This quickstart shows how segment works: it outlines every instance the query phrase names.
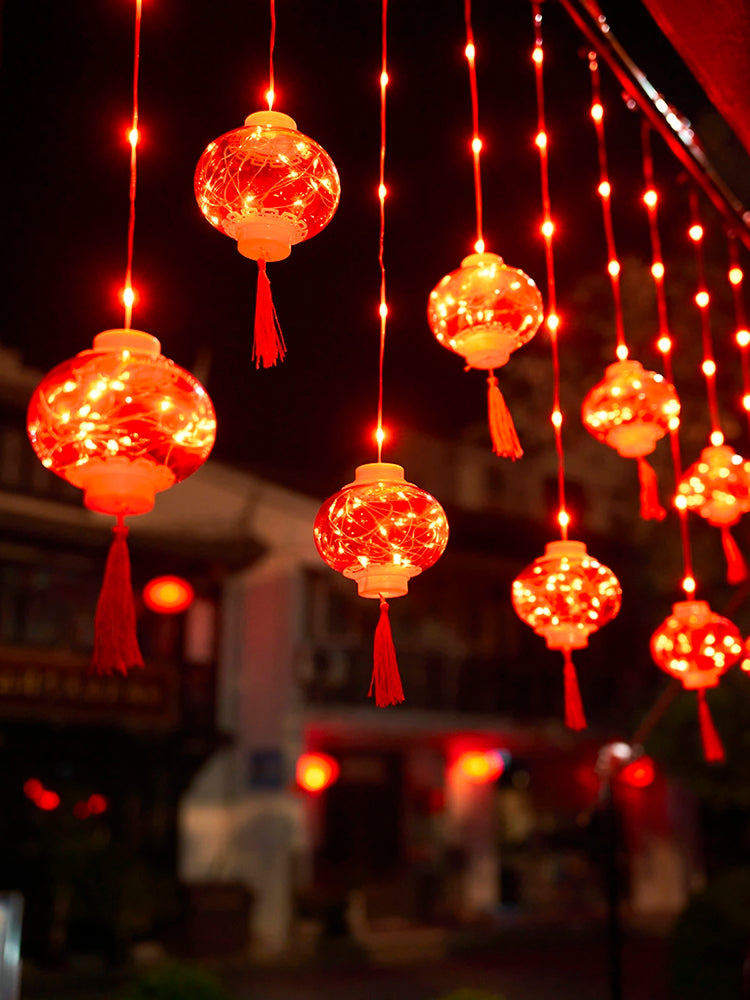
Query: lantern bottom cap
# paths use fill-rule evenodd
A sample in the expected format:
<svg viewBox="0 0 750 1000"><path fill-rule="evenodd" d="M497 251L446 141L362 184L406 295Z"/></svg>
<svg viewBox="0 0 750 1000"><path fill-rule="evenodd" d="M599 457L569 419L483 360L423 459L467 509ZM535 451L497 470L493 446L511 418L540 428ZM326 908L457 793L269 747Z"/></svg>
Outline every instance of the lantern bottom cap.
<svg viewBox="0 0 750 1000"><path fill-rule="evenodd" d="M508 361L512 352L522 343L514 333L501 325L488 325L490 326L476 327L464 332L454 338L450 348L464 357L468 366L479 369L489 370L504 366Z"/></svg>
<svg viewBox="0 0 750 1000"><path fill-rule="evenodd" d="M388 599L406 595L408 591L408 583L410 578L419 574L422 570L415 566L404 566L390 565L381 567L375 566L343 571L344 576L357 582L358 596L375 599L380 598Z"/></svg>
<svg viewBox="0 0 750 1000"><path fill-rule="evenodd" d="M275 262L288 258L291 253L291 246L302 239L298 232L298 227L291 221L269 213L265 216L239 222L234 233L239 253L249 259Z"/></svg>
<svg viewBox="0 0 750 1000"><path fill-rule="evenodd" d="M115 458L111 460L95 459L70 471L66 478L75 485L84 490L84 504L89 510L110 515L138 515L146 513L154 507L155 493L170 487L175 481L174 474L167 468L148 461L138 462Z"/></svg>
<svg viewBox="0 0 750 1000"><path fill-rule="evenodd" d="M663 437L665 432L655 424L647 424L639 423L631 425L624 424L611 429L606 437L606 443L616 451L622 458L636 459L652 453L655 449L657 442Z"/></svg>
<svg viewBox="0 0 750 1000"><path fill-rule="evenodd" d="M714 501L703 505L698 508L698 513L714 527L730 527L736 524L747 509L747 505L735 502L734 504L724 503L718 503Z"/></svg>
<svg viewBox="0 0 750 1000"><path fill-rule="evenodd" d="M692 671L683 676L678 675L681 682L685 690L696 690L716 687L719 685L720 671L708 670L710 671Z"/></svg>
<svg viewBox="0 0 750 1000"><path fill-rule="evenodd" d="M558 650L569 650L585 648L588 644L588 637L592 629L579 628L574 625L561 624L556 626L548 625L536 630L538 634L543 636L549 649Z"/></svg>

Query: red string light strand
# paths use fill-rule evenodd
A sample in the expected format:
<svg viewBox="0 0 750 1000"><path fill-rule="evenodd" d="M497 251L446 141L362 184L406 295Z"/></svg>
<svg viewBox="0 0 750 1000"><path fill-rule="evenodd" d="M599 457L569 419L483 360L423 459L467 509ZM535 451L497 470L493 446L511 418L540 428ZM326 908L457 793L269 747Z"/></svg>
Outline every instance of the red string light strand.
<svg viewBox="0 0 750 1000"><path fill-rule="evenodd" d="M645 188L643 202L647 210L652 257L651 274L654 282L658 317L658 334L657 347L662 356L665 374L669 383L674 384L672 357L672 337L670 331L665 290L665 272L658 220L658 193L656 188L653 155L651 145L651 128L645 117L641 124L641 138L643 173ZM693 572L687 507L677 507L678 512L684 573L681 585L688 600L696 593L696 582ZM669 433L675 485L680 481L682 474L682 462L679 438L679 422L670 422Z"/></svg>
<svg viewBox="0 0 750 1000"><path fill-rule="evenodd" d="M466 30L466 40L465 55L468 61L471 96L472 118L472 138L471 147L473 158L473 165L475 196L476 224L476 241L473 247L477 253L483 253L485 249L482 224L482 196L480 158L482 143L479 132L478 92L475 60L476 54L472 23L471 8L471 0L465 0L464 11Z"/></svg>
<svg viewBox="0 0 750 1000"><path fill-rule="evenodd" d="M736 325L735 340L740 350L741 369L743 390L742 405L748 420L748 426L750 430L750 358L747 351L750 346L750 330L748 329L743 294L744 273L739 263L738 242L736 235L730 232L728 236L728 250L730 267L728 273L728 277L732 290Z"/></svg>
<svg viewBox="0 0 750 1000"><path fill-rule="evenodd" d="M268 106L269 111L272 110L275 97L274 62L274 55L276 28L276 23L275 0L270 0L270 27L269 50L269 80L268 89L265 96Z"/></svg>
<svg viewBox="0 0 750 1000"><path fill-rule="evenodd" d="M383 372L386 331L387 306L386 297L386 276L384 259L385 209L386 188L385 183L386 126L386 93L388 81L387 62L387 14L388 0L382 0L381 15L381 62L380 85L380 136L378 197L379 201L379 253L378 257L380 272L380 302L379 306L380 328L378 396L378 404L376 438L378 453L378 462L382 462L382 447L385 436L383 425Z"/></svg>
<svg viewBox="0 0 750 1000"><path fill-rule="evenodd" d="M707 288L703 242L704 231L701 223L697 191L691 186L689 193L690 217L690 226L688 234L694 244L698 284L698 290L695 296L695 301L700 313L703 356L702 369L706 384L711 428L710 443L717 446L723 444L724 436L721 429L716 388L716 364L714 356L710 323L710 296Z"/></svg>
<svg viewBox="0 0 750 1000"><path fill-rule="evenodd" d="M132 283L135 220L136 214L137 148L139 137L139 108L138 93L142 7L142 0L135 0L134 60L133 65L133 93L131 126L128 136L130 148L129 213L127 235L127 259L124 286L121 295L125 311L124 328L131 329L133 306L135 302L135 293Z"/></svg>
<svg viewBox="0 0 750 1000"><path fill-rule="evenodd" d="M551 203L549 183L548 148L545 115L543 68L544 57L541 9L539 3L532 3L535 38L535 43L532 55L534 65L537 105L537 131L535 142L539 152L543 219L541 230L544 241L547 282L548 309L546 324L550 337L553 365L553 404L551 419L554 430L558 469L558 520L562 539L567 540L570 519L566 508L564 458L562 439L563 416L560 405L560 373L558 339L559 327L559 318L557 313L556 290L552 241L554 230L551 212Z"/></svg>
<svg viewBox="0 0 750 1000"><path fill-rule="evenodd" d="M611 207L611 185L609 179L604 120L604 109L601 97L601 82L596 53L592 51L588 55L592 92L591 117L594 123L596 132L599 168L599 179L598 192L600 196L608 257L607 270L609 276L614 304L616 335L616 355L619 361L626 360L629 353L625 338L620 283L620 267L615 241Z"/></svg>

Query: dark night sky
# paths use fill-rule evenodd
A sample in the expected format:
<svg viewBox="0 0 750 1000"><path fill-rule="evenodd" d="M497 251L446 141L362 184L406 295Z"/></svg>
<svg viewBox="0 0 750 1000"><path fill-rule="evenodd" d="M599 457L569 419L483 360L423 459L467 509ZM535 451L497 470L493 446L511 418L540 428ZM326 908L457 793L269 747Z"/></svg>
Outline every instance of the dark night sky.
<svg viewBox="0 0 750 1000"><path fill-rule="evenodd" d="M191 177L204 145L260 108L266 83L269 24L267 0L145 0L143 18L138 203L135 243L135 283L143 294L132 324L161 338L164 353L187 368L211 361L206 383L219 417L217 453L313 493L328 494L349 479L353 465L375 458L369 437L376 413L378 329L377 203L379 32L378 0L279 0L275 66L279 108L331 153L342 179L342 203L328 228L268 270L288 350L287 362L275 369L256 371L250 361L256 268L202 218L194 201ZM0 292L0 342L19 348L26 363L45 370L89 345L95 333L123 322L115 294L123 279L126 243L133 3L128 0L5 0L0 98L4 137L2 227L4 255ZM484 383L480 373L463 374L461 359L437 345L426 324L428 291L471 250L474 234L468 75L464 57L463 3L395 0L390 4L386 248L390 313L385 373L385 420L396 432L387 458L397 461L400 427L455 435L484 419ZM475 0L487 247L532 275L544 292L545 278L537 229L540 213L533 88L531 6L526 0ZM588 117L589 83L581 40L562 9L550 0L544 6L553 198L561 235L556 247L561 303L587 269L603 269L603 238L597 196L594 134ZM606 5L613 28L658 88L695 119L708 104L639 4ZM640 193L637 116L626 111L605 69L612 178L624 181L616 222L620 256L649 253L644 215L633 210ZM512 361L501 378L512 406L524 406L514 395ZM546 339L541 334L525 350L546 354Z"/></svg>

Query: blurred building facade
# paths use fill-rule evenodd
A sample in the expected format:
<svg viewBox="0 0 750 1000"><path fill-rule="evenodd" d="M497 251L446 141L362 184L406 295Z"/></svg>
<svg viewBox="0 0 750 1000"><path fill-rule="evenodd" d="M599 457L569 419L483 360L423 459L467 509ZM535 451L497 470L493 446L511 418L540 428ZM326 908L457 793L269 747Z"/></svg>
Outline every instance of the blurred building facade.
<svg viewBox="0 0 750 1000"><path fill-rule="evenodd" d="M612 848L597 825L600 784L594 768L602 742L631 732L659 682L645 654L650 621L641 611L653 597L637 549L641 526L624 535L630 466L610 462L593 440L570 460L571 492L592 529L589 548L620 575L625 590L640 579L640 596L578 657L582 691L593 727L576 737L562 727L562 663L515 615L508 599L512 580L541 550L551 476L548 452L530 441L523 477L491 455L483 444L451 445L414 436L401 442L406 475L435 493L447 508L453 535L446 554L390 611L407 702L378 710L367 699L377 607L319 561L310 530L320 502L240 470L211 462L180 486L159 496L154 512L132 520L130 543L136 594L150 577L175 572L190 580L198 596L185 614L157 615L139 601L138 628L147 666L125 678L89 674L94 608L109 539L108 520L82 509L79 493L41 468L25 439L24 406L39 376L3 355L0 432L0 771L5 809L0 889L20 889L27 897L28 948L40 956L95 944L112 955L148 936L202 951L244 948L269 956L313 945L314 939L353 933L372 948L391 929L492 922L512 914L584 916L604 907L603 857ZM659 776L649 789L619 789L623 821L619 850L626 859L622 896L640 915L675 913L699 876L698 848L674 829L691 830L688 799ZM303 751L325 751L340 764L339 780L318 795L302 791L294 780L295 763ZM486 785L469 782L456 763L466 750L501 751L505 773ZM30 778L59 795L58 806L43 811L23 791ZM94 816L82 808L92 794L103 795L107 810Z"/></svg>

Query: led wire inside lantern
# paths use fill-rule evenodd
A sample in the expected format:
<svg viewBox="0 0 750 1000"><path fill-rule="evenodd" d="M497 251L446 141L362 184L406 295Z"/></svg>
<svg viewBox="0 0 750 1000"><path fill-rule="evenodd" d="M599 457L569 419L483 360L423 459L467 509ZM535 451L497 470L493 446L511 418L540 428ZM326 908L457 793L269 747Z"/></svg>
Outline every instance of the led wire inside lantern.
<svg viewBox="0 0 750 1000"><path fill-rule="evenodd" d="M601 84L599 70L595 52L591 51L588 55L592 89L591 117L595 124L599 166L599 179L598 192L600 196L605 233L608 258L607 269L610 281L614 306L616 334L616 355L619 361L627 360L629 353L625 338L620 282L620 265L616 250L611 205L611 185L609 179L605 137L604 110L601 98Z"/></svg>
<svg viewBox="0 0 750 1000"><path fill-rule="evenodd" d="M140 138L139 129L139 102L138 95L142 6L142 0L135 0L134 58L133 65L133 94L131 128L128 133L130 148L129 214L127 234L127 259L124 286L121 293L121 299L124 306L124 329L131 329L132 312L136 299L136 294L132 284L135 218L136 214L137 147Z"/></svg>
<svg viewBox="0 0 750 1000"><path fill-rule="evenodd" d="M558 520L562 540L567 540L570 518L566 509L564 455L562 440L563 417L560 404L560 373L558 340L559 328L559 317L557 311L553 248L552 243L554 228L551 212L548 159L548 145L545 118L543 63L544 58L541 7L535 2L532 6L535 34L535 45L531 56L534 63L537 105L537 132L535 142L539 152L543 218L541 232L544 240L547 282L548 313L546 319L546 325L549 332L553 364L553 406L551 416L556 447L558 471Z"/></svg>
<svg viewBox="0 0 750 1000"><path fill-rule="evenodd" d="M662 356L666 378L670 384L674 384L672 357L673 340L670 331L664 282L665 273L658 220L658 194L655 182L654 165L650 139L651 130L648 122L644 117L641 128L643 174L645 186L643 201L647 209L652 257L651 273L654 282L658 317L658 334L657 347ZM678 507L684 574L681 585L688 599L696 592L696 581L693 573L687 511L686 507ZM669 433L675 484L679 482L682 475L682 463L679 439L679 426L669 426Z"/></svg>
<svg viewBox="0 0 750 1000"><path fill-rule="evenodd" d="M742 398L742 405L748 420L748 426L750 430L750 358L747 351L750 346L750 330L748 330L743 293L744 273L739 263L738 242L736 235L730 232L727 236L730 267L728 273L728 277L732 290L736 325L735 340L740 352L743 393Z"/></svg>
<svg viewBox="0 0 750 1000"><path fill-rule="evenodd" d="M375 435L377 444L378 462L382 462L382 446L385 439L385 432L383 426L383 372L386 330L387 307L386 296L386 276L384 259L385 207L386 188L385 183L386 126L386 93L388 81L387 64L387 0L382 0L381 15L381 70L379 83L380 93L380 134L378 199L379 197L379 247L378 258L380 273L380 290L379 313L380 326L377 425Z"/></svg>

